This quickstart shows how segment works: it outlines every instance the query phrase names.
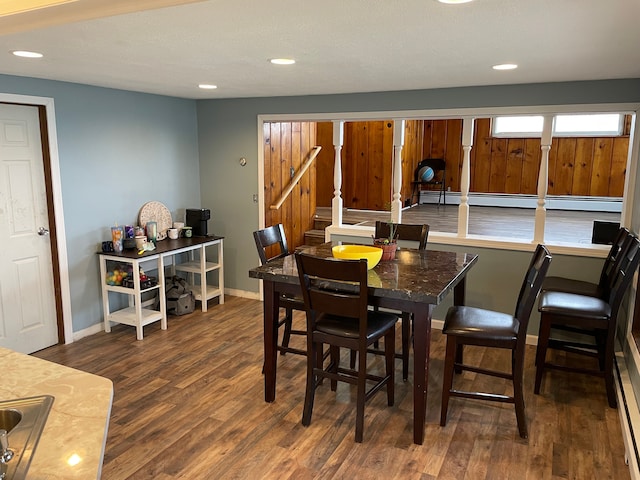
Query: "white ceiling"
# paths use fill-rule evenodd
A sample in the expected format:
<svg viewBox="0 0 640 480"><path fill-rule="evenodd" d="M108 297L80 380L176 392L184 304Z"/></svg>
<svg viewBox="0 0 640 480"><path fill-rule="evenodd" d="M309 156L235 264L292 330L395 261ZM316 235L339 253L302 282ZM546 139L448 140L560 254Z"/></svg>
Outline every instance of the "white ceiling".
<svg viewBox="0 0 640 480"><path fill-rule="evenodd" d="M434 0L174 0L126 2L122 0L76 0L73 15L64 6L0 17L0 59L0 73L57 80L194 99L366 92L465 86L624 78L640 78L640 0L480 0L460 5L444 5ZM10 54L15 49L43 52L43 59L21 59ZM294 66L274 66L267 61L274 57L292 57L298 61ZM490 66L500 63L518 63L518 70L495 72ZM119 14L127 9L187 2L187 4ZM218 90L204 91L196 88L199 83L218 84ZM105 8L119 3L122 9Z"/></svg>

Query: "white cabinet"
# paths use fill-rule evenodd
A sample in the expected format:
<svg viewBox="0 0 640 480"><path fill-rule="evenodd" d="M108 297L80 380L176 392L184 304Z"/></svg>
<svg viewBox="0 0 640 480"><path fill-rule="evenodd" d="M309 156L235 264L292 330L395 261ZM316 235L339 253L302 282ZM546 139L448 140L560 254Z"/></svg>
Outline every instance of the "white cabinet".
<svg viewBox="0 0 640 480"><path fill-rule="evenodd" d="M203 313L207 311L207 301L218 297L220 305L224 303L223 237L204 237L182 238L174 240L167 239L157 243L156 250L139 255L136 250L126 250L120 253L100 253L100 265L105 332L110 332L112 322L136 327L137 340L143 340L143 327L160 319L162 330L167 329L166 298L165 291L165 268L169 268L172 275L182 272L187 274L187 281L192 287L196 300L200 301ZM131 270L134 283L133 288L108 284L106 280L107 273L120 266ZM138 273L141 267L146 273L153 272L157 277L157 284L146 288L141 285ZM114 297L125 295L128 306L122 307L123 302Z"/></svg>

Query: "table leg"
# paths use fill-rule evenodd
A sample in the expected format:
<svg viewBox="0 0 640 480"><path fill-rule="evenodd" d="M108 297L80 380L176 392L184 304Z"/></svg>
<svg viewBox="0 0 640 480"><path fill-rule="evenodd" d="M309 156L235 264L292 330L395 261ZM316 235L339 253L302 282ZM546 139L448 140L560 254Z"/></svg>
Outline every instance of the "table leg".
<svg viewBox="0 0 640 480"><path fill-rule="evenodd" d="M278 305L274 282L267 281L263 281L264 319L264 365L265 399L266 402L273 402L275 398L277 355L277 335Z"/></svg>
<svg viewBox="0 0 640 480"><path fill-rule="evenodd" d="M460 280L460 281L454 288L453 292L454 296L454 305L459 306L465 304L466 280L466 276Z"/></svg>
<svg viewBox="0 0 640 480"><path fill-rule="evenodd" d="M414 444L423 444L426 412L426 407L428 380L429 357L431 330L431 322L434 306L429 304L421 304L414 312L414 389L413 393L414 403Z"/></svg>
<svg viewBox="0 0 640 480"><path fill-rule="evenodd" d="M454 288L453 295L454 293L454 306L460 306L465 304L466 280L465 276ZM463 364L463 345L459 344L456 349L455 358L455 363L459 364ZM461 368L456 368L455 373L459 374L463 373Z"/></svg>

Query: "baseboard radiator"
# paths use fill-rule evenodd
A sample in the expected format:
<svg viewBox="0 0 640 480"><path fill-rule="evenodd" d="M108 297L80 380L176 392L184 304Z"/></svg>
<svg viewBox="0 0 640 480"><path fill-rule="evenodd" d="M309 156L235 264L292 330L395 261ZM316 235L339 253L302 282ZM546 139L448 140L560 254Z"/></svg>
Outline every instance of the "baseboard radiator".
<svg viewBox="0 0 640 480"><path fill-rule="evenodd" d="M616 353L616 366L615 370L616 386L619 414L625 447L625 459L629 467L630 476L632 480L640 480L640 453L638 449L638 442L640 434L640 411L631 383L624 356L622 352Z"/></svg>

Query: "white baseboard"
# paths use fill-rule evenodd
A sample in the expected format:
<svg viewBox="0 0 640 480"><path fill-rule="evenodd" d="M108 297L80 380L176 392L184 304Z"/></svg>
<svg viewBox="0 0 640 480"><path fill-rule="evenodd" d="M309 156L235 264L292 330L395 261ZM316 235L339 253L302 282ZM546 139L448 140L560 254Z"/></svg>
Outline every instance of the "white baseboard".
<svg viewBox="0 0 640 480"><path fill-rule="evenodd" d="M623 352L617 352L616 355L615 373L614 371L619 416L625 448L625 460L629 468L630 476L632 480L640 480L640 454L636 440L636 436L639 432L637 427L640 427L640 411L631 383Z"/></svg>
<svg viewBox="0 0 640 480"><path fill-rule="evenodd" d="M100 323L92 325L85 329L73 332L73 337L70 342L68 338L66 343L72 343L72 341L77 341L85 337L93 335L104 331L104 323L100 321Z"/></svg>
<svg viewBox="0 0 640 480"><path fill-rule="evenodd" d="M545 209L550 210L571 210L621 213L622 209L622 198L575 196L550 196L546 197ZM469 206L488 206L536 209L537 205L537 195L486 193L469 193ZM420 195L420 204L438 204L439 191L422 191ZM446 192L446 204L460 205L460 192Z"/></svg>
<svg viewBox="0 0 640 480"><path fill-rule="evenodd" d="M260 293L258 292L254 292L235 289L225 288L225 295L238 296L236 297L247 298L256 300L260 300Z"/></svg>

